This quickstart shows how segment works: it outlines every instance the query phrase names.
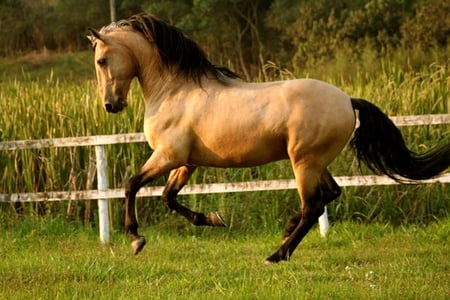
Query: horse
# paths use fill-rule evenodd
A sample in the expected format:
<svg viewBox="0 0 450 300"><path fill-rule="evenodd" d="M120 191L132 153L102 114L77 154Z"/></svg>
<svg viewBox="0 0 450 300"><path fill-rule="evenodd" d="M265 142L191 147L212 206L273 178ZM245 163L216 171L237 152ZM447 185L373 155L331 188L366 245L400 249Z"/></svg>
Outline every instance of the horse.
<svg viewBox="0 0 450 300"><path fill-rule="evenodd" d="M148 160L128 182L125 189L125 228L130 237L132 251L137 255L146 244L145 236L139 235L135 209L135 197L140 188L164 174L169 174L162 196L165 206L183 216L195 226L226 226L223 218L218 212L204 213L196 212L177 202L176 196L199 166L223 168L253 167L279 160L289 160L294 173L302 211L291 218L286 227L280 247L265 260L269 264L289 260L296 248L323 212L325 206L341 194L341 189L326 168L348 143L354 150L359 161L365 163L372 172L386 175L399 182L414 182L433 177L444 171L450 164L450 143L433 148L426 153L418 154L408 149L400 131L379 108L367 100L351 97L333 85L314 79L297 79L259 83L246 82L228 68L214 65L199 46L181 30L150 14L141 13L96 30L91 28L89 37L94 51L94 60L99 94L108 113L117 113L127 107L127 96L133 77L138 79L145 101L144 135L153 152Z"/></svg>

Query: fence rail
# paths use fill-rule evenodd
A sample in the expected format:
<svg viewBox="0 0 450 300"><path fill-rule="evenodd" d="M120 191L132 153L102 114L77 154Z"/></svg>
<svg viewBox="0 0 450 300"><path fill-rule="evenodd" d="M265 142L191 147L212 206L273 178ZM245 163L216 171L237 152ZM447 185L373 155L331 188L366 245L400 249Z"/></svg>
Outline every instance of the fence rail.
<svg viewBox="0 0 450 300"><path fill-rule="evenodd" d="M281 179L277 180L268 180L250 181L226 183L194 184L185 186L178 195L205 194L224 193L247 192L262 191L279 190L296 189L296 183L294 179ZM126 191L122 188L115 189L88 190L78 191L37 192L28 193L0 194L0 202L52 202L64 200L87 200L108 199L123 198ZM367 176L339 176L334 178L340 187L351 186L397 185L399 183L386 176L381 176L369 175ZM143 188L138 192L137 197L157 197L162 196L163 186L152 186ZM446 173L431 179L421 181L421 184L440 183L450 183L450 173Z"/></svg>
<svg viewBox="0 0 450 300"><path fill-rule="evenodd" d="M100 231L100 241L109 243L109 234L108 229L109 219L107 205L107 199L124 198L124 189L108 189L107 181L105 145L128 143L145 142L145 136L141 133L130 133L128 134L105 135L48 139L8 141L0 142L0 150L9 150L13 151L27 149L38 149L43 148L66 147L95 146L96 152L98 190L70 191L56 191L29 193L22 193L0 194L0 202L26 202L49 201L78 200L89 200L98 199L99 203ZM186 185L179 194L231 193L236 192L294 189L297 183L292 179L273 180L204 184ZM434 114L430 115L406 116L391 117L394 123L399 126L434 125L450 124L450 114ZM343 176L334 178L340 186L394 185L399 183L385 176ZM140 190L138 197L158 196L162 194L163 187L147 187ZM425 183L450 183L450 173L445 173L438 177L421 182ZM325 235L328 228L328 221L326 213L319 220L322 234Z"/></svg>

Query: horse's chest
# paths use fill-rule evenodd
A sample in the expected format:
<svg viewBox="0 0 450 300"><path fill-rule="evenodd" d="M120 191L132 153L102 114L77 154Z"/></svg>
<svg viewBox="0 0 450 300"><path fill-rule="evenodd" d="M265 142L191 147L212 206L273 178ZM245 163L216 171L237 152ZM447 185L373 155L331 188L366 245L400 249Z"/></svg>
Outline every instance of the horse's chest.
<svg viewBox="0 0 450 300"><path fill-rule="evenodd" d="M180 139L182 129L180 125L180 121L175 118L166 118L159 116L151 116L144 119L144 134L148 143L152 149L156 149L159 145L173 143L175 140Z"/></svg>

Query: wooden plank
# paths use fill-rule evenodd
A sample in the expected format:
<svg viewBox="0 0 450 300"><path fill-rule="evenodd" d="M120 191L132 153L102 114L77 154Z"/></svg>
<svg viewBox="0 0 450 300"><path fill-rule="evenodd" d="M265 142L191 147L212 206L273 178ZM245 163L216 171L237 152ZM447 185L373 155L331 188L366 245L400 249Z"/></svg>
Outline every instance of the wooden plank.
<svg viewBox="0 0 450 300"><path fill-rule="evenodd" d="M126 133L128 134L105 135L89 136L58 138L49 139L29 140L6 141L0 143L0 150L10 150L33 149L45 148L68 147L91 146L118 144L129 143L146 142L143 133Z"/></svg>
<svg viewBox="0 0 450 300"><path fill-rule="evenodd" d="M277 190L296 189L296 184L294 179L286 179L284 180L271 180L222 183L202 184L187 185L181 190L180 195L201 194L228 193L240 192L261 191ZM34 202L45 201L84 200L104 199L123 198L125 193L123 188L118 189L75 191L42 192L38 193L28 193L0 194L0 202ZM395 185L400 184L395 181L385 176L380 176L371 175L367 176L343 176L334 178L340 186L363 186L386 185ZM146 187L141 189L136 197L158 197L162 195L163 187L158 185L157 187ZM420 184L441 183L450 183L450 173L446 173L435 178L421 181Z"/></svg>
<svg viewBox="0 0 450 300"><path fill-rule="evenodd" d="M395 116L389 118L394 122L396 126L410 126L429 125L433 125L450 124L450 114L429 114L427 115Z"/></svg>
<svg viewBox="0 0 450 300"><path fill-rule="evenodd" d="M98 205L99 227L99 234L101 243L106 244L110 243L110 234L109 227L110 229L109 206L109 199L100 199L100 197L97 201ZM105 147L104 145L96 145L95 148L96 155L97 173L97 186L99 191L108 189L108 182L107 163Z"/></svg>
<svg viewBox="0 0 450 300"><path fill-rule="evenodd" d="M31 140L26 140L8 141L0 142L0 150L11 150L32 149L61 147L72 147L87 146L106 145L124 143L146 142L143 133L128 133L126 134L106 135L88 136L74 137ZM435 125L450 124L450 114L430 114L428 115L406 116L401 116L391 117L391 118L397 126Z"/></svg>

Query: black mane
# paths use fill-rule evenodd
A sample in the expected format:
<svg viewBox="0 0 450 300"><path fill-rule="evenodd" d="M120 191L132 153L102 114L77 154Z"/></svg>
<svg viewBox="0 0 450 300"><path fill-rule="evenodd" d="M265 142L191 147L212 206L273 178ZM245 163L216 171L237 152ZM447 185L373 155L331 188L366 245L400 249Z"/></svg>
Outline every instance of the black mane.
<svg viewBox="0 0 450 300"><path fill-rule="evenodd" d="M219 67L212 64L207 58L204 52L194 41L189 38L179 29L149 14L142 13L130 17L130 18L115 22L103 28L100 32L106 33L122 27L131 27L135 30L141 32L150 42L155 43L163 64L178 73L192 79L199 84L202 76L210 74L223 83L227 83L227 79L235 79L240 77L237 74L225 67Z"/></svg>

